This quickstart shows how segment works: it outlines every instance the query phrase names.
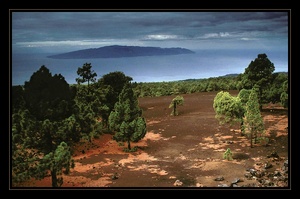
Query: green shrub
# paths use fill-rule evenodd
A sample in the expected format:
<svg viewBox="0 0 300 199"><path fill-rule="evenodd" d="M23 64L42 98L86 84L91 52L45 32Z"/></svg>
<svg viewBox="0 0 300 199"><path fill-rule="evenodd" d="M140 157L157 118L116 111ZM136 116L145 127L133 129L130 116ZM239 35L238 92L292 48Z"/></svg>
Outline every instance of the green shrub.
<svg viewBox="0 0 300 199"><path fill-rule="evenodd" d="M230 148L226 148L228 149L224 152L223 157L225 159L229 160L233 160L232 156L232 152L231 152Z"/></svg>

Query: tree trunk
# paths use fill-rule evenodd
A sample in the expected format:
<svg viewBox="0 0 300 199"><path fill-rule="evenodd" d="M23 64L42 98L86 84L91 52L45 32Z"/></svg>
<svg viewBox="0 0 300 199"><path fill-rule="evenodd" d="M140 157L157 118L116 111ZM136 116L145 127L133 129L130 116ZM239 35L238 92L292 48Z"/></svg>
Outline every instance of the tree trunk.
<svg viewBox="0 0 300 199"><path fill-rule="evenodd" d="M174 101L173 108L173 112L174 116L178 115L176 113L176 107L177 103L175 102Z"/></svg>
<svg viewBox="0 0 300 199"><path fill-rule="evenodd" d="M128 144L128 149L131 150L130 140L129 138L127 142Z"/></svg>
<svg viewBox="0 0 300 199"><path fill-rule="evenodd" d="M106 128L109 129L108 126L108 119L104 119L104 123Z"/></svg>
<svg viewBox="0 0 300 199"><path fill-rule="evenodd" d="M250 129L250 140L251 148L253 148L252 140L253 138L253 132L251 127Z"/></svg>
<svg viewBox="0 0 300 199"><path fill-rule="evenodd" d="M242 120L240 124L241 136L245 136L244 128L243 123L244 125L244 121Z"/></svg>
<svg viewBox="0 0 300 199"><path fill-rule="evenodd" d="M54 170L51 170L52 184L52 187L58 187L58 182L57 178L56 169L52 169Z"/></svg>

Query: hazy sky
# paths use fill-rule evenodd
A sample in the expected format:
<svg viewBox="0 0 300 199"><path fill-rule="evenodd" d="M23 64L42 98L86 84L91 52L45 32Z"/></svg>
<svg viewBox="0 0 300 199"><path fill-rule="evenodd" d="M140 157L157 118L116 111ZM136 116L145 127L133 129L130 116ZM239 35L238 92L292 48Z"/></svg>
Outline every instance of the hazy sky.
<svg viewBox="0 0 300 199"><path fill-rule="evenodd" d="M88 48L96 48L108 45L130 45L147 46L170 47L180 47L187 48L192 50L197 49L253 49L271 49L288 50L288 10L280 10L276 12L266 11L231 12L227 11L206 12L202 10L195 12L187 11L175 12L171 11L159 12L141 12L126 11L111 12L100 10L96 12L88 11L76 11L61 12L57 11L47 12L39 10L35 11L21 11L17 10L12 12L11 24L12 48L13 52L64 52Z"/></svg>

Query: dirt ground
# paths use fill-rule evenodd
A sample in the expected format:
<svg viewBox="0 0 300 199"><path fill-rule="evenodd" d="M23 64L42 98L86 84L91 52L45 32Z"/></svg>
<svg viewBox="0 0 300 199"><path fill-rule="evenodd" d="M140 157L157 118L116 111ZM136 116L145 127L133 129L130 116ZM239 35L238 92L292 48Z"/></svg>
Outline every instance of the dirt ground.
<svg viewBox="0 0 300 199"><path fill-rule="evenodd" d="M270 141L267 146L257 144L251 149L249 139L241 134L238 126L220 125L215 118L215 113L213 109L213 100L218 92L205 92L184 95L184 105L178 107L179 116L170 116L172 110L168 107L171 101L176 96L152 97L138 99L140 106L143 110L143 115L147 122L147 134L142 140L136 143L132 143L132 147L137 146L138 150L132 153L124 152L122 148L127 147L126 143L122 146L112 139L112 135L104 134L97 139L93 139L92 143L82 142L77 146L73 157L75 161L75 168L71 170L70 175L63 175L64 182L61 188L70 188L119 189L204 189L224 187L242 187L275 188L279 187L288 188L289 184L288 172L283 170L283 164L289 160L288 111L278 106L271 104L263 107L262 115L264 119L266 132ZM29 188L42 188L51 187L51 177L40 180L34 180L23 185ZM223 154L228 147L233 153L233 160L223 159ZM238 91L231 91L231 94L236 95Z"/></svg>

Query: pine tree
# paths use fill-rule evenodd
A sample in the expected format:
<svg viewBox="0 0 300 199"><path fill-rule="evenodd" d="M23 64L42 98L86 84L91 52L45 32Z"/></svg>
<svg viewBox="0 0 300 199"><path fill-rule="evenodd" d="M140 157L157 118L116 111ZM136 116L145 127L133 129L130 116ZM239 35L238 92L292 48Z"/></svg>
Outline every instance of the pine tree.
<svg viewBox="0 0 300 199"><path fill-rule="evenodd" d="M91 63L85 63L81 68L79 67L77 71L77 74L82 77L80 78L76 78L76 80L78 83L78 84L86 82L88 82L88 89L89 87L90 82L96 82L96 78L97 74L92 70L91 71L92 66Z"/></svg>
<svg viewBox="0 0 300 199"><path fill-rule="evenodd" d="M253 146L253 139L256 144L257 137L258 138L263 137L265 131L264 128L264 124L263 119L260 112L260 105L258 100L257 91L254 89L252 89L245 107L246 111L245 114L244 127L246 135L248 135L250 138L251 149Z"/></svg>
<svg viewBox="0 0 300 199"><path fill-rule="evenodd" d="M169 108L173 108L171 115L177 116L179 114L177 108L178 105L183 105L184 101L184 98L183 97L178 95L177 97L176 95L175 99L174 97L169 106Z"/></svg>
<svg viewBox="0 0 300 199"><path fill-rule="evenodd" d="M146 132L146 124L145 120L142 116L142 111L139 107L137 98L135 95L130 83L127 83L120 94L118 100L114 106L114 110L110 113L109 118L109 126L111 130L115 132L113 139L117 141L128 142L128 150L131 150L130 142L137 142L145 136Z"/></svg>
<svg viewBox="0 0 300 199"><path fill-rule="evenodd" d="M272 85L272 75L275 69L275 67L273 63L268 59L267 55L263 53L264 54L258 54L257 58L253 61L252 60L246 69L245 67L245 70L242 76L243 88L250 89L252 89L255 85L258 89L257 94L259 105L260 110L262 110L262 104L267 103L268 103L267 94L267 92L270 88L271 83Z"/></svg>

